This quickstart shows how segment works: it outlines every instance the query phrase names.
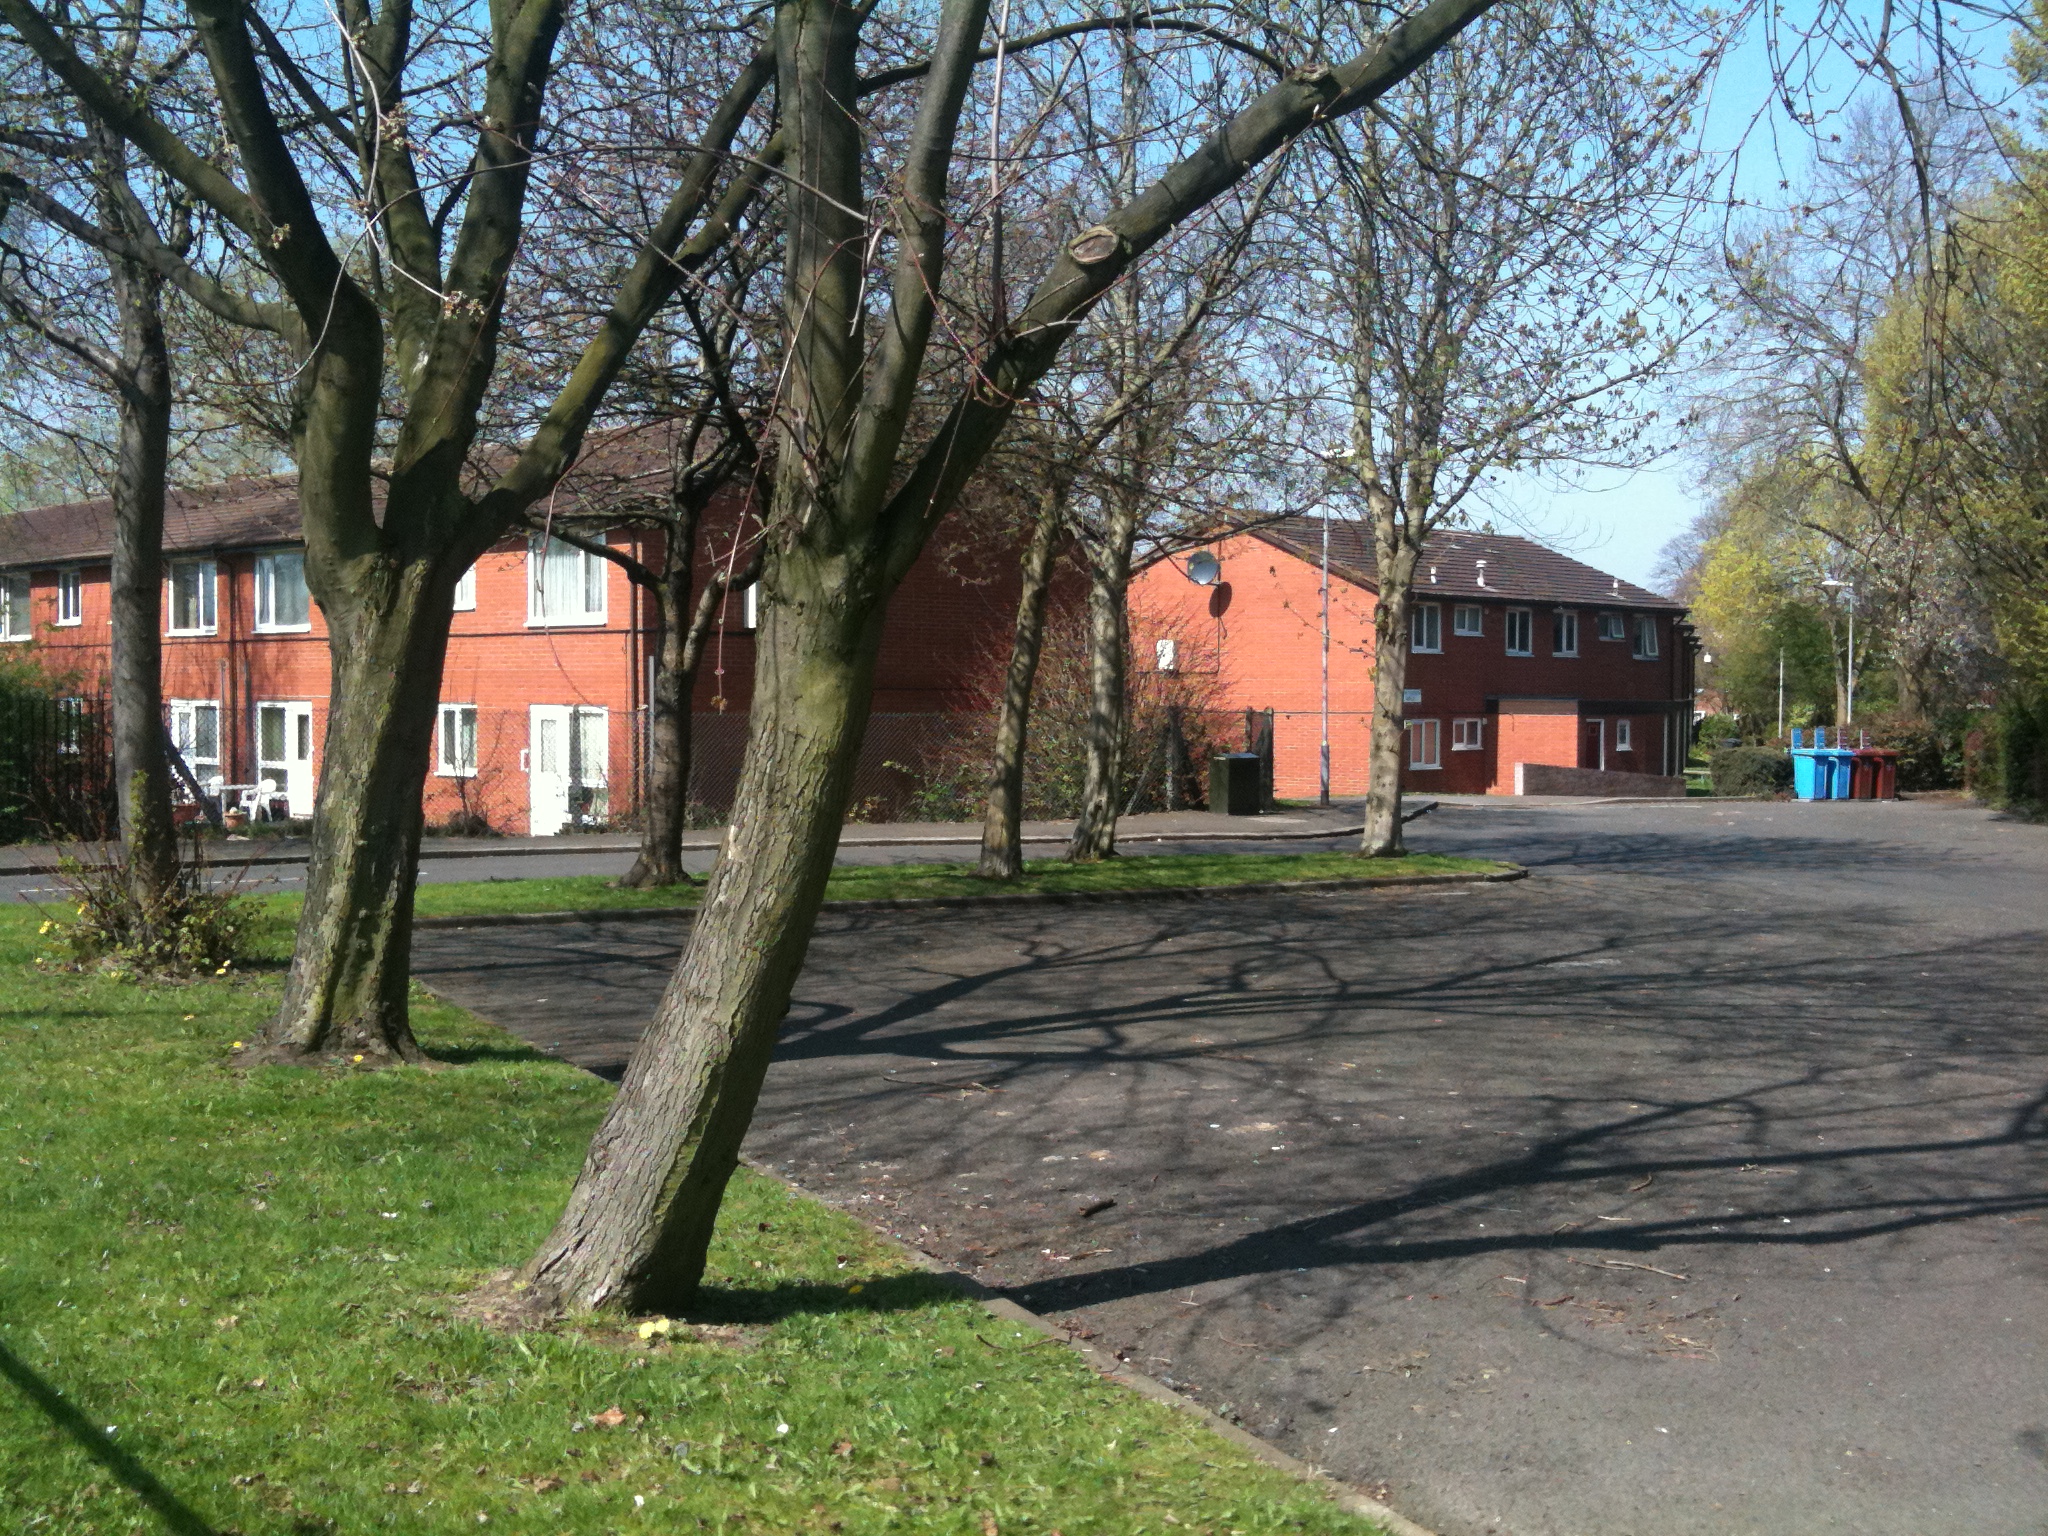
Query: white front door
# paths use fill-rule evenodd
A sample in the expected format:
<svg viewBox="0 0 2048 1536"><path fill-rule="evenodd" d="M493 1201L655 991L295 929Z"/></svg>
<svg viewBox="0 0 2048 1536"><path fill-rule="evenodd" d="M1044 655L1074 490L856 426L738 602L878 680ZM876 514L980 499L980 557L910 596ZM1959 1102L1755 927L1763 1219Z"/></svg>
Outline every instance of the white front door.
<svg viewBox="0 0 2048 1536"><path fill-rule="evenodd" d="M312 764L313 720L310 702L262 702L257 705L257 781L270 780L288 800L288 814L294 818L311 817L314 808L315 786Z"/></svg>
<svg viewBox="0 0 2048 1536"><path fill-rule="evenodd" d="M528 753L531 835L555 835L571 825L599 825L608 819L608 714L601 708L535 705L530 706L530 741Z"/></svg>

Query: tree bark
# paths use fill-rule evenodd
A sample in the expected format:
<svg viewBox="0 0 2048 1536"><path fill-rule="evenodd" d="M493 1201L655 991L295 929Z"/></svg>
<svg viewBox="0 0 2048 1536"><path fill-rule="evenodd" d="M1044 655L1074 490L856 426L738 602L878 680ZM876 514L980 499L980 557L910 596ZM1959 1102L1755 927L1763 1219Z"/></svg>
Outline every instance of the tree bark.
<svg viewBox="0 0 2048 1536"><path fill-rule="evenodd" d="M1087 724L1081 810L1065 855L1070 862L1096 862L1114 855L1124 754L1128 652L1127 590L1130 561L1129 538L1118 538L1112 529L1109 547L1098 551L1092 565L1089 604L1090 703Z"/></svg>
<svg viewBox="0 0 2048 1536"><path fill-rule="evenodd" d="M868 708L884 605L868 600L873 572L854 569L869 562L808 555L779 562L768 579L782 589L764 606L749 743L726 848L713 871L683 960L593 1142L566 1212L523 1276L543 1300L571 1309L616 1304L635 1310L678 1312L693 1300L722 1195L735 1166L829 877Z"/></svg>
<svg viewBox="0 0 2048 1536"><path fill-rule="evenodd" d="M118 442L112 496L115 521L111 573L111 695L114 765L130 895L141 912L155 912L176 881L178 860L164 722L161 677L161 615L162 549L172 405L169 351L163 327L160 278L138 264L110 256L108 266L120 322L124 377L117 382Z"/></svg>
<svg viewBox="0 0 2048 1536"><path fill-rule="evenodd" d="M1065 487L1053 480L1045 487L1021 565L1022 586L994 741L978 873L984 879L1014 880L1022 876L1021 828L1025 759L1032 694L1042 651L1044 623L1061 524Z"/></svg>
<svg viewBox="0 0 2048 1536"><path fill-rule="evenodd" d="M649 712L648 773L641 813L642 837L635 863L620 883L629 889L666 886L689 882L681 862L681 842L686 818L691 749L691 704L695 670L684 659L690 638L681 617L687 611L694 572L696 520L691 516L664 529L663 565L659 587L650 590L660 628L650 687Z"/></svg>
<svg viewBox="0 0 2048 1536"><path fill-rule="evenodd" d="M1399 857L1404 855L1401 781L1405 726L1402 701L1409 650L1409 614L1419 546L1402 525L1390 498L1381 493L1373 497L1378 588L1374 620L1374 691L1369 750L1369 775L1366 818L1360 851L1367 857Z"/></svg>
<svg viewBox="0 0 2048 1536"><path fill-rule="evenodd" d="M452 609L453 579L424 558L408 562L380 562L357 600L323 602L331 637L331 705L316 807L306 895L283 1001L261 1053L265 1059L288 1060L329 1053L382 1062L423 1059L409 1025L407 1004L411 931L424 788L437 720L440 681Z"/></svg>

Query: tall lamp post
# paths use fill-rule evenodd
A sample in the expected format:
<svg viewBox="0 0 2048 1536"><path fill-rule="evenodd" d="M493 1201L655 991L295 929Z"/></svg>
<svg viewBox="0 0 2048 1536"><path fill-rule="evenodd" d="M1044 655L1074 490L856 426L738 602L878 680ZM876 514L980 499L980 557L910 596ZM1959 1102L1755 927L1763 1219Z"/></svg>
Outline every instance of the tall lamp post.
<svg viewBox="0 0 2048 1536"><path fill-rule="evenodd" d="M1320 782L1319 805L1325 809L1330 805L1329 668L1330 657L1329 562L1330 519L1325 506L1321 520L1321 576L1320 599L1321 661L1320 750Z"/></svg>
<svg viewBox="0 0 2048 1536"><path fill-rule="evenodd" d="M1842 590L1848 594L1848 624L1845 703L1847 717L1842 723L1844 729L1854 718L1855 682L1855 654L1856 590L1854 584L1827 577L1820 584L1823 588Z"/></svg>

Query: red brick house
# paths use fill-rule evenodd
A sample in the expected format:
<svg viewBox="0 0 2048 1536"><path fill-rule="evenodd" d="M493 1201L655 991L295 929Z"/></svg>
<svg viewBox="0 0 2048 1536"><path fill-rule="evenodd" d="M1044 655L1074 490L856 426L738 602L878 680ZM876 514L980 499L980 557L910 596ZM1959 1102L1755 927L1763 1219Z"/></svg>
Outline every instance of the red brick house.
<svg viewBox="0 0 2048 1536"><path fill-rule="evenodd" d="M639 795L652 641L650 601L613 562L521 533L501 541L470 570L459 589L443 681L440 728L425 795L428 826L479 815L502 833L548 833L629 818ZM292 816L310 815L320 771L330 680L324 620L306 591L294 479L283 476L173 492L166 515L163 683L173 736L201 781L225 785L230 804L268 780ZM1016 563L1009 552L946 547L944 531L904 581L891 606L876 675L872 722L854 798L887 810L922 753L985 704L988 661L1006 641L1017 597ZM97 500L0 516L0 648L25 647L47 672L93 692L109 672L111 504ZM722 811L737 777L751 692L754 641L752 592L730 593L698 677L692 798ZM730 557L742 510L737 501L705 516L697 566L701 580ZM606 541L655 559L660 534L621 527Z"/></svg>
<svg viewBox="0 0 2048 1536"><path fill-rule="evenodd" d="M1431 538L1418 568L1409 640L1404 787L1416 791L1517 794L1519 764L1537 769L1531 787L1564 788L1566 776L1541 774L1544 767L1675 776L1682 772L1693 710L1695 644L1684 606L1520 537L1446 531ZM1318 517L1297 517L1221 535L1206 547L1221 572L1208 586L1190 579L1190 553L1153 559L1132 582L1131 604L1136 665L1208 673L1217 707L1275 711L1275 793L1295 799L1318 793L1322 703L1321 576L1324 524ZM1332 794L1355 797L1366 790L1377 586L1370 528L1356 521L1331 519L1329 531L1329 693Z"/></svg>

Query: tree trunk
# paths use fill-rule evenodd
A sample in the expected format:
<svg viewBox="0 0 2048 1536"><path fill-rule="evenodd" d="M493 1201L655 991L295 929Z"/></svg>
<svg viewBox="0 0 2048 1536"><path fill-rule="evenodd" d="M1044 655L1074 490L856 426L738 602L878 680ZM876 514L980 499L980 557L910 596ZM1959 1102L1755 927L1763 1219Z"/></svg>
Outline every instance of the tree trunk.
<svg viewBox="0 0 2048 1536"><path fill-rule="evenodd" d="M1022 875L1021 818L1030 707L1036 672L1041 658L1045 616L1059 535L1065 487L1051 482L1045 488L1021 566L1022 588L1014 627L1013 644L995 734L978 874L985 879L1014 880Z"/></svg>
<svg viewBox="0 0 2048 1536"><path fill-rule="evenodd" d="M693 1302L724 1188L734 1169L829 877L868 709L884 606L871 592L880 583L850 555L783 559L769 580L783 588L763 609L750 738L726 847L714 869L684 957L592 1144L567 1210L523 1277L545 1303L573 1309L618 1304L634 1310L679 1311Z"/></svg>
<svg viewBox="0 0 2048 1536"><path fill-rule="evenodd" d="M1405 740L1403 701L1409 644L1409 618L1413 578L1419 552L1419 538L1411 539L1390 504L1375 507L1375 536L1379 586L1375 610L1374 691L1370 732L1368 797L1361 851L1365 857L1400 857L1404 855L1401 778Z"/></svg>
<svg viewBox="0 0 2048 1536"><path fill-rule="evenodd" d="M380 563L358 603L325 606L331 639L331 698L303 911L281 1008L266 1038L265 1059L288 1060L317 1055L359 1056L379 1062L422 1059L408 1022L410 940L424 788L431 753L452 604L452 583L426 558Z"/></svg>
<svg viewBox="0 0 2048 1536"><path fill-rule="evenodd" d="M161 688L161 558L172 406L169 354L162 321L160 278L137 264L110 257L109 268L121 322L122 360L127 375L117 389L119 437L113 486L114 528L111 582L113 756L130 893L139 910L155 912L177 877L177 852Z"/></svg>
<svg viewBox="0 0 2048 1536"><path fill-rule="evenodd" d="M641 813L642 837L636 861L620 884L629 888L668 886L690 881L681 864L681 842L686 818L691 751L691 708L695 668L685 662L689 638L683 623L693 578L695 533L693 525L666 531L661 589L652 595L660 629L650 688L648 771Z"/></svg>
<svg viewBox="0 0 2048 1536"><path fill-rule="evenodd" d="M1093 564L1089 602L1089 662L1091 693L1086 735L1082 806L1065 855L1070 862L1095 862L1115 855L1119 791L1123 769L1128 653L1128 619L1126 601L1130 559L1129 540L1115 540L1113 532L1110 547L1101 550Z"/></svg>

